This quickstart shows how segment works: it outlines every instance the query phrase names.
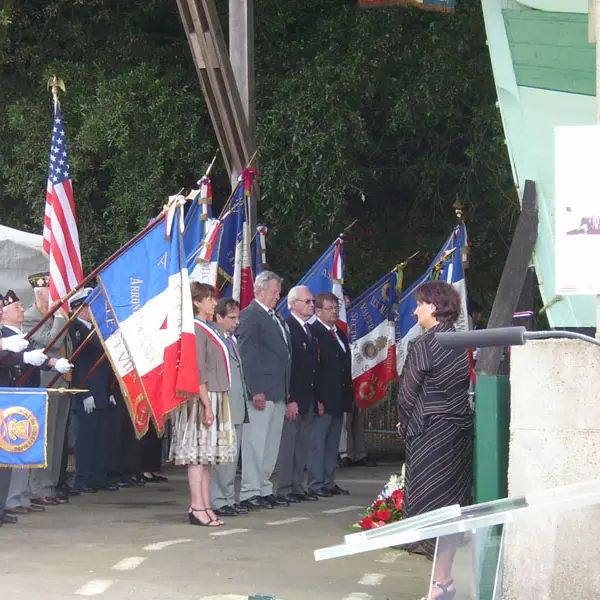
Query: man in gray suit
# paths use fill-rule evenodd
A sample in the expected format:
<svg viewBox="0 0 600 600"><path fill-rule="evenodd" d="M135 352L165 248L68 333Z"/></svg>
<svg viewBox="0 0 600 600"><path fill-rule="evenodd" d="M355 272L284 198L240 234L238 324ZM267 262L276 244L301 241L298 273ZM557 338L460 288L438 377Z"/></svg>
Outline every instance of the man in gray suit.
<svg viewBox="0 0 600 600"><path fill-rule="evenodd" d="M217 516L236 516L240 514L247 514L248 510L235 503L235 491L234 486L238 459L241 447L243 422L248 422L246 405L250 397L247 389L236 339L233 335L239 324L240 312L239 303L231 298L222 298L218 303L215 309L215 318L218 331L224 338L229 351L231 374L231 388L229 392L229 398L232 421L234 425L237 443L237 452L235 461L230 463L214 465L212 470L211 487L211 504Z"/></svg>
<svg viewBox="0 0 600 600"><path fill-rule="evenodd" d="M242 479L239 504L248 510L290 505L287 501L275 497L270 479L276 463L281 439L286 403L289 396L291 361L291 340L288 326L274 311L281 294L281 277L270 271L265 271L257 276L254 287L255 300L241 312L237 336L246 382L252 398L248 405L249 422L243 426L242 452Z"/></svg>
<svg viewBox="0 0 600 600"><path fill-rule="evenodd" d="M47 424L47 454L48 464L47 468L30 470L29 489L32 504L39 506L62 504L68 502L68 495L60 494L57 490L62 461L62 456L71 403L70 394L49 393ZM23 331L28 332L42 320L49 310L49 272L30 275L29 281L34 290L34 303L24 312ZM36 348L43 349L53 340L66 323L66 318L61 311L58 311L31 336ZM46 352L49 358L60 359L62 349L66 355L65 344L66 329ZM56 374L52 371L40 371L41 387L47 387ZM63 374L52 387L57 388L68 388L68 384L64 377L71 377Z"/></svg>

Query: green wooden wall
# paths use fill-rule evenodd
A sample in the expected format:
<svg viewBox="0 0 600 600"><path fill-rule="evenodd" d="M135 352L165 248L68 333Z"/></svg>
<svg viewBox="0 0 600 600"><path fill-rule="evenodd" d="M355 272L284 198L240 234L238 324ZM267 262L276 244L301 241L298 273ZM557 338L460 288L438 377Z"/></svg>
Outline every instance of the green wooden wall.
<svg viewBox="0 0 600 600"><path fill-rule="evenodd" d="M588 42L588 18L586 14L563 13L554 13L532 10L502 10L515 73L518 85L528 87L595 96L595 47Z"/></svg>

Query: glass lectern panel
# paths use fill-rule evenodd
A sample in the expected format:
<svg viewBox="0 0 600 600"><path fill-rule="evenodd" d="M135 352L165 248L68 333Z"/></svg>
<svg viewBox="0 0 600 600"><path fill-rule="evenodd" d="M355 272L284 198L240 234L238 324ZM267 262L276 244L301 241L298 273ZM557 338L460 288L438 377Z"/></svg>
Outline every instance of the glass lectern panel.
<svg viewBox="0 0 600 600"><path fill-rule="evenodd" d="M315 551L315 560L323 560L433 539L437 540L431 579L424 583L424 598L440 596L440 588L430 588L434 580L440 582L455 600L502 600L501 590L513 588L516 593L509 598L533 598L531 588L544 588L545 592L534 596L562 600L566 597L598 597L590 592L597 581L600 590L600 576L574 577L568 588L574 590L585 589L585 594L567 596L549 588L554 585L552 577L557 573L565 574L565 562L571 554L559 551L560 544L568 537L575 539L585 531L584 511L578 509L600 505L600 479L583 483L467 507L460 508L460 514L455 514L457 507L448 507L449 511L438 511L358 534L346 536L345 543ZM536 567L529 575L525 573L521 582L515 574L521 575L525 571L521 565L531 560L531 556L520 556L520 544L515 534L522 530L516 527L507 534L505 524L521 522L518 527L526 527L535 521L543 524L536 530L546 535L547 525L559 520L561 529L538 548L537 555L546 556L548 582L531 584L530 577L541 577L542 569ZM573 571L577 570L580 552L586 552L586 564L600 564L600 544L592 548L583 548L575 553Z"/></svg>

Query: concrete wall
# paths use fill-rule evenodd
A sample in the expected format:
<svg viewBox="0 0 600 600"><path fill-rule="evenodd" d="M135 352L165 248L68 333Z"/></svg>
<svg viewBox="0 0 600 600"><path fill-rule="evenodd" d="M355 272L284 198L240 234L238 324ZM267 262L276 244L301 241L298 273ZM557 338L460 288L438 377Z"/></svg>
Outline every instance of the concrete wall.
<svg viewBox="0 0 600 600"><path fill-rule="evenodd" d="M549 340L529 343L512 349L511 366L511 409L509 475L508 480L509 496L515 496L587 480L600 478L600 348L579 341ZM538 517L525 522L521 521L507 527L504 566L504 600L594 598L600 597L600 508L568 512L551 517Z"/></svg>

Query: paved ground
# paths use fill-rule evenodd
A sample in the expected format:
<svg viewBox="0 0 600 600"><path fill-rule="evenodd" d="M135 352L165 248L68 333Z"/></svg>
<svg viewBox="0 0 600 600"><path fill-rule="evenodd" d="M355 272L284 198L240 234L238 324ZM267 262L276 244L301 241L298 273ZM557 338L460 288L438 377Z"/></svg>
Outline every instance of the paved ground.
<svg viewBox="0 0 600 600"><path fill-rule="evenodd" d="M426 559L391 550L320 562L314 562L313 550L340 543L357 516L379 491L396 465L384 465L374 468L340 469L338 481L353 494L228 519L226 526L213 529L189 526L186 514L188 502L184 470L168 471L169 483L122 490L114 493L104 492L75 498L70 505L49 508L45 514L36 514L21 518L19 525L0 527L0 578L3 598L32 600L56 600L76 595L99 596L104 600L131 599L135 600L242 599L251 594L271 595L279 600L301 600L312 598L327 600L411 600L420 598L427 588L430 564Z"/></svg>

